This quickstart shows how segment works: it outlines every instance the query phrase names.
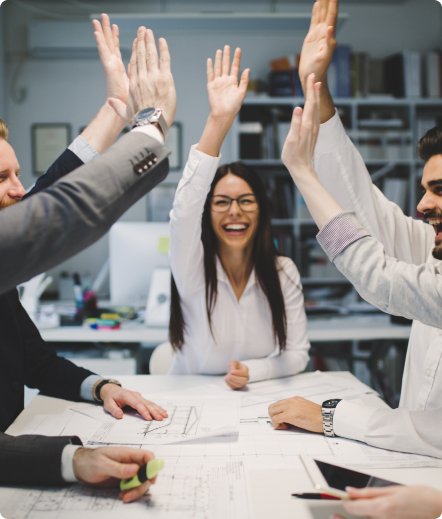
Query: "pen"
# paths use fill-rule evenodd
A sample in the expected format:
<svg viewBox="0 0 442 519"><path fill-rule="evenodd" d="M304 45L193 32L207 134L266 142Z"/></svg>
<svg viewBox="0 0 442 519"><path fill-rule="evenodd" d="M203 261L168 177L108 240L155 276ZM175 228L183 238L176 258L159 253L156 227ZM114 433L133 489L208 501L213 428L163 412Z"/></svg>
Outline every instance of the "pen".
<svg viewBox="0 0 442 519"><path fill-rule="evenodd" d="M293 493L295 494L290 494L294 497L300 498L302 499L323 500L341 500L346 498L344 497L339 497L334 495L323 493Z"/></svg>
<svg viewBox="0 0 442 519"><path fill-rule="evenodd" d="M121 480L120 485L120 489L123 491L138 487L146 481L154 478L160 471L164 466L164 461L161 457L150 461L146 464L141 466L136 474L132 477Z"/></svg>

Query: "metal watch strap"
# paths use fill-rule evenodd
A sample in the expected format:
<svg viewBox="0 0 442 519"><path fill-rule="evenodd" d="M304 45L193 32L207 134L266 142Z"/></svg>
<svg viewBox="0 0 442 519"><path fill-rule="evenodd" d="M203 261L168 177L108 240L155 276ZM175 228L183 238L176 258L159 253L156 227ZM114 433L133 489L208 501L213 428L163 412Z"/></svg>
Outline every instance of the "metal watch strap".
<svg viewBox="0 0 442 519"><path fill-rule="evenodd" d="M103 401L101 398L100 393L103 386L109 383L121 387L121 383L118 381L114 379L104 379L99 382L95 388L93 396L96 401L102 403Z"/></svg>
<svg viewBox="0 0 442 519"><path fill-rule="evenodd" d="M324 435L327 436L331 437L335 437L337 435L334 433L333 424L333 418L335 410L335 408L327 409L322 408L323 426Z"/></svg>
<svg viewBox="0 0 442 519"><path fill-rule="evenodd" d="M161 109L155 109L156 114L151 114L150 117L151 118L155 115L155 120L143 119L142 116L146 112L153 109L146 109L142 110L136 114L132 125L132 129L138 127L143 126L147 124L152 124L156 123L159 125L160 129L163 134L165 141L169 132L169 128L165 120Z"/></svg>

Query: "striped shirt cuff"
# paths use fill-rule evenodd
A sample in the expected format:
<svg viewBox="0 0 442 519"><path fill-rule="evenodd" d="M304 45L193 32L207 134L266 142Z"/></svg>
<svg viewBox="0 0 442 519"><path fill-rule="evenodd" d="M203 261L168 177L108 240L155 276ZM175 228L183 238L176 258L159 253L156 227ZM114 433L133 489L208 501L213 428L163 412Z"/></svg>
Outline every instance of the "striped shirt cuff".
<svg viewBox="0 0 442 519"><path fill-rule="evenodd" d="M347 247L352 243L362 238L370 235L362 226L356 216L355 212L351 211L343 211L331 219L321 230L316 236L317 240L331 261L332 261Z"/></svg>

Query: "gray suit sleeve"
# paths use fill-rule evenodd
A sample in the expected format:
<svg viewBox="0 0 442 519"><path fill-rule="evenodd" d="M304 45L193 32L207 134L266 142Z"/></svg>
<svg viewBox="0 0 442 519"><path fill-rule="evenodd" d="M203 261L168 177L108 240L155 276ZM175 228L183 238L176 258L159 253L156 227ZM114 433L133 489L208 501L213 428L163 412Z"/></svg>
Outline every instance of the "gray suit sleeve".
<svg viewBox="0 0 442 519"><path fill-rule="evenodd" d="M83 445L78 437L50 437L35 435L11 436L0 432L0 485L61 485L66 484L61 473L61 459L63 450L68 444Z"/></svg>
<svg viewBox="0 0 442 519"><path fill-rule="evenodd" d="M43 191L22 202L0 212L0 294L64 261L84 249L105 234L111 226L125 211L166 177L168 173L168 150L159 141L140 132L129 132L97 159L81 167Z"/></svg>

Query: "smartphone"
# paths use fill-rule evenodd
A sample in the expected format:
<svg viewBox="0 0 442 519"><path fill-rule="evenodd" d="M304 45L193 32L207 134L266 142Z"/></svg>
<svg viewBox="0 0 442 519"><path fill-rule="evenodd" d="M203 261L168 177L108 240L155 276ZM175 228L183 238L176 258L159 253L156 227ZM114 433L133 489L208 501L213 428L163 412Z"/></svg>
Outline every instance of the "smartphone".
<svg viewBox="0 0 442 519"><path fill-rule="evenodd" d="M304 456L300 456L313 484L317 490L327 491L329 489L333 490L333 494L344 499L349 495L345 492L345 488L349 486L357 488L374 487L383 487L399 484L394 482L334 465Z"/></svg>

